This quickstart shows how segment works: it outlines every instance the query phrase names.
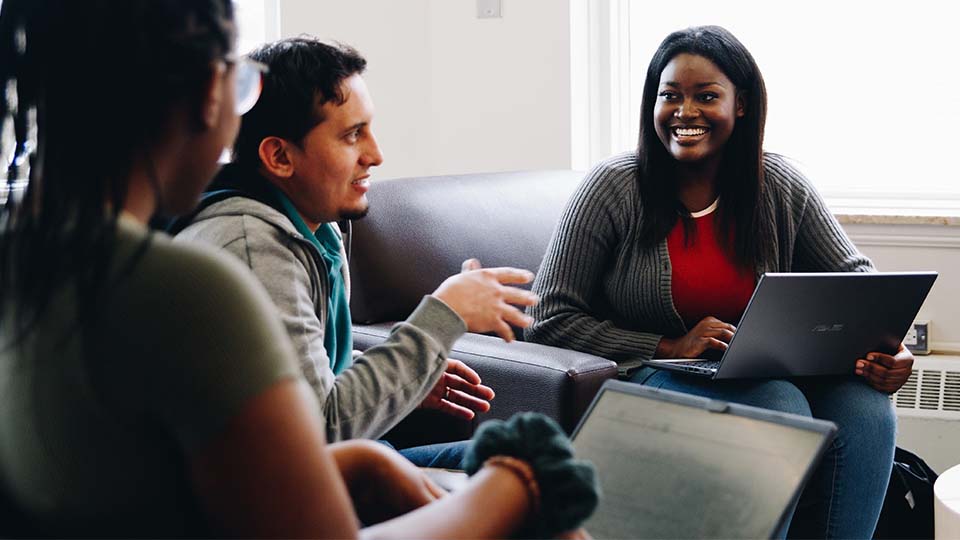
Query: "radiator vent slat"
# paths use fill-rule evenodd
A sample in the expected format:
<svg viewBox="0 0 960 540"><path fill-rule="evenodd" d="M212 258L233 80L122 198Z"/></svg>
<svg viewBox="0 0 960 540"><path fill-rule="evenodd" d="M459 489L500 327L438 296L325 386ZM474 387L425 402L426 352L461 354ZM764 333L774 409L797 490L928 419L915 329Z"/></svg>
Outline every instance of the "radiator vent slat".
<svg viewBox="0 0 960 540"><path fill-rule="evenodd" d="M934 357L917 357L910 378L891 398L898 416L934 418L956 420L960 420L960 357L952 356Z"/></svg>
<svg viewBox="0 0 960 540"><path fill-rule="evenodd" d="M921 370L919 408L927 410L938 410L940 406L942 371L938 370Z"/></svg>
<svg viewBox="0 0 960 540"><path fill-rule="evenodd" d="M943 410L950 411L960 411L960 371L947 371L943 391Z"/></svg>
<svg viewBox="0 0 960 540"><path fill-rule="evenodd" d="M897 408L913 409L917 408L918 371L914 370L911 374L908 380L900 390L894 394L894 401Z"/></svg>

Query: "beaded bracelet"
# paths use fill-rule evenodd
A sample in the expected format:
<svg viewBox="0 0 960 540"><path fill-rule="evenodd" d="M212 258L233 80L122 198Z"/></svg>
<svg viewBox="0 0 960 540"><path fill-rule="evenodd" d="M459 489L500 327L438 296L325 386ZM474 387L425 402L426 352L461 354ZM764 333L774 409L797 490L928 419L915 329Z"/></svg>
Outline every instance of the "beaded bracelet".
<svg viewBox="0 0 960 540"><path fill-rule="evenodd" d="M526 488L528 497L530 504L530 514L531 518L535 518L539 514L541 495L540 488L531 466L524 461L511 456L499 455L488 458L484 463L484 466L501 467L511 471L519 478Z"/></svg>

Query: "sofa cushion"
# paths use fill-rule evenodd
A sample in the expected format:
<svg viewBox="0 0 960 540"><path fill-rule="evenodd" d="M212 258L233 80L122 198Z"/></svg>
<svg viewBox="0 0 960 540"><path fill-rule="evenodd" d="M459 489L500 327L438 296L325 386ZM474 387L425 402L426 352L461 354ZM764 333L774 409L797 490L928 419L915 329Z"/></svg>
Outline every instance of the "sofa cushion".
<svg viewBox="0 0 960 540"><path fill-rule="evenodd" d="M524 342L507 343L496 337L467 333L454 344L449 356L464 362L476 371L485 383L497 392L489 412L480 416L477 420L508 419L518 411L537 411L556 419L568 433L572 431L604 381L617 375L617 365L611 361L581 352ZM383 342L389 334L391 325L387 322L373 325L362 325L354 327L354 345L362 350ZM436 431L453 431L463 435L465 427L454 429L447 427ZM440 442L435 439L419 443ZM457 423L447 418L447 423Z"/></svg>
<svg viewBox="0 0 960 540"><path fill-rule="evenodd" d="M385 180L373 183L368 194L371 210L369 215L353 224L351 244L352 311L354 322L367 323L402 320L413 311L423 295L431 293L449 276L459 271L463 260L476 256L485 267L512 266L537 271L553 231L566 202L584 176L582 172L566 170L539 170L535 171L473 174Z"/></svg>
<svg viewBox="0 0 960 540"><path fill-rule="evenodd" d="M582 179L582 173L562 170L476 174L391 180L373 183L369 193L371 212L367 217L354 223L350 240L354 345L361 350L381 342L387 336L392 321L404 320L425 294L433 292L447 277L458 272L464 259L477 257L485 267L512 266L537 271L564 206ZM520 411L539 411L552 417L570 432L604 380L617 375L616 363L592 355L530 343L506 343L498 338L468 333L456 342L450 355L472 367L498 393L490 411L469 422L417 413L393 430L389 437L395 444L410 445L457 439L471 434L477 423L490 418L505 419Z"/></svg>

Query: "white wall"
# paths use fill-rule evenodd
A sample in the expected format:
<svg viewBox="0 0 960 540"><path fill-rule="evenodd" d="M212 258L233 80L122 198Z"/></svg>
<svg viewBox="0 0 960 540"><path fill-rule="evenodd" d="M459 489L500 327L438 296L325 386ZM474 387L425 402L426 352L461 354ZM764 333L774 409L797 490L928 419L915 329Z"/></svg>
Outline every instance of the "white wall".
<svg viewBox="0 0 960 540"><path fill-rule="evenodd" d="M907 417L901 415L898 419L897 434L897 445L913 452L923 458L928 465L940 474L957 464L960 454L960 421L931 418Z"/></svg>
<svg viewBox="0 0 960 540"><path fill-rule="evenodd" d="M960 250L960 226L898 224L900 225L847 224L844 228L861 251L872 259L879 270L886 271L936 270L940 274L917 318L931 320L930 340L933 350L960 353Z"/></svg>
<svg viewBox="0 0 960 540"><path fill-rule="evenodd" d="M385 162L379 171L374 171L374 178L421 174L427 153L428 121L429 87L430 71L427 20L428 0L345 0L280 0L280 31L282 37L310 34L327 41L339 41L356 47L368 59L368 70L365 77L377 108L373 126L385 154Z"/></svg>
<svg viewBox="0 0 960 540"><path fill-rule="evenodd" d="M373 173L375 179L409 176L541 168L570 168L570 61L569 0L502 0L502 19L477 19L475 0L281 0L280 33L284 37L307 33L325 40L341 41L357 48L370 62L365 76L377 108L374 126L385 155L385 164Z"/></svg>
<svg viewBox="0 0 960 540"><path fill-rule="evenodd" d="M280 8L280 34L285 37L305 33L354 45L370 61L366 77L377 108L374 126L385 155L385 164L374 172L374 180L394 177L540 168L567 168L571 167L571 66L571 26L571 8L582 18L587 16L579 0L502 0L502 19L477 19L475 0L278 0ZM857 244L883 270L937 270L942 273L920 315L931 320L931 343L935 348L960 351L960 310L955 302L960 294L960 254L960 227L848 225L847 229Z"/></svg>

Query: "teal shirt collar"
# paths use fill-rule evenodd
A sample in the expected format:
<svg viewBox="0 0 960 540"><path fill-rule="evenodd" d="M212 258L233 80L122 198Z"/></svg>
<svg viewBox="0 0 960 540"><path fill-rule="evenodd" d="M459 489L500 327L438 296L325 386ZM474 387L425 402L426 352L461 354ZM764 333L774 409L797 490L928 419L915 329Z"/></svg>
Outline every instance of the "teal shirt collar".
<svg viewBox="0 0 960 540"><path fill-rule="evenodd" d="M342 240L338 231L332 223L324 223L315 231L310 230L295 207L286 195L279 188L273 187L284 213L291 221L298 232L318 249L327 267L327 273L330 289L327 301L327 314L324 337L324 346L331 363L331 368L336 376L352 365L352 325L343 274L342 245Z"/></svg>

